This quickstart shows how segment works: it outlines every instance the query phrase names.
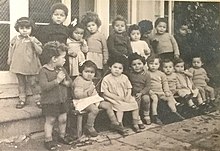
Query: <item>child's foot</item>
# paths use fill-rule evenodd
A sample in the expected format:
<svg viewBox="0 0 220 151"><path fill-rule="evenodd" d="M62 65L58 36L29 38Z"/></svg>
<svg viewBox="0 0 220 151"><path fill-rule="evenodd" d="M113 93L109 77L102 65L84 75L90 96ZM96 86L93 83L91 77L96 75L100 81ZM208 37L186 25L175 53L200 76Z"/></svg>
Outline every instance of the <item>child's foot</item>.
<svg viewBox="0 0 220 151"><path fill-rule="evenodd" d="M38 102L37 100L36 105L38 108L42 108L42 105L39 100Z"/></svg>
<svg viewBox="0 0 220 151"><path fill-rule="evenodd" d="M151 121L150 116L146 116L143 118L143 122L148 125L152 124L151 123Z"/></svg>
<svg viewBox="0 0 220 151"><path fill-rule="evenodd" d="M123 137L130 135L128 133L124 128L124 127L119 124L120 125L112 124L111 127L111 129L116 131L123 136L125 136Z"/></svg>
<svg viewBox="0 0 220 151"><path fill-rule="evenodd" d="M188 107L193 110L198 110L198 107L196 105L192 105Z"/></svg>
<svg viewBox="0 0 220 151"><path fill-rule="evenodd" d="M16 103L16 108L18 109L22 109L26 104L24 101L20 100L19 101L17 105Z"/></svg>
<svg viewBox="0 0 220 151"><path fill-rule="evenodd" d="M145 129L145 125L143 124L138 124L139 129Z"/></svg>
<svg viewBox="0 0 220 151"><path fill-rule="evenodd" d="M138 124L136 125L137 124L133 125L133 131L137 133L141 132L141 130L139 128Z"/></svg>
<svg viewBox="0 0 220 151"><path fill-rule="evenodd" d="M190 101L188 100L192 99L193 95L191 94L187 94L183 97L185 101Z"/></svg>
<svg viewBox="0 0 220 151"><path fill-rule="evenodd" d="M98 135L97 131L93 128L95 127L86 127L85 131L86 133L87 134L91 136L92 137L97 137Z"/></svg>
<svg viewBox="0 0 220 151"><path fill-rule="evenodd" d="M58 142L64 144L69 145L73 144L74 141L73 140L71 137L69 137L65 136L67 137L62 138L64 137L58 137Z"/></svg>
<svg viewBox="0 0 220 151"><path fill-rule="evenodd" d="M159 119L158 115L153 115L152 118L152 122L156 124L163 125L162 121Z"/></svg>
<svg viewBox="0 0 220 151"><path fill-rule="evenodd" d="M44 147L49 150L56 150L57 148L57 146L54 141L47 141L49 142L44 142Z"/></svg>

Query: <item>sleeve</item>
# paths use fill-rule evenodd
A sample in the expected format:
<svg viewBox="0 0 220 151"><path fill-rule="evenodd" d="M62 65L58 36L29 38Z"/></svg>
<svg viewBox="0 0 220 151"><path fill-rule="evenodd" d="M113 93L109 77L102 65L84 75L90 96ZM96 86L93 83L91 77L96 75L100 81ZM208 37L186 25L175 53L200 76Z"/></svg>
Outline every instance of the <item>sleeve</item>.
<svg viewBox="0 0 220 151"><path fill-rule="evenodd" d="M88 46L86 40L83 40L83 42L81 46L81 50L83 53L87 53L88 51Z"/></svg>
<svg viewBox="0 0 220 151"><path fill-rule="evenodd" d="M81 85L81 81L79 77L78 77L74 80L73 85L74 92L73 92L76 99L79 99L87 97L87 93L84 92L84 89L82 83Z"/></svg>
<svg viewBox="0 0 220 151"><path fill-rule="evenodd" d="M107 44L107 42L104 35L102 35L101 40L103 52L104 61L105 59L107 61L109 57L108 49Z"/></svg>
<svg viewBox="0 0 220 151"><path fill-rule="evenodd" d="M202 67L203 72L206 82L210 82L208 81L210 80L205 69L203 68Z"/></svg>
<svg viewBox="0 0 220 151"><path fill-rule="evenodd" d="M151 83L151 79L149 74L145 74L145 84L144 89L140 91L142 94L149 94Z"/></svg>
<svg viewBox="0 0 220 151"><path fill-rule="evenodd" d="M165 92L170 92L168 82L166 76L166 75L161 72L161 78L163 90Z"/></svg>
<svg viewBox="0 0 220 151"><path fill-rule="evenodd" d="M176 87L177 89L181 89L181 85L177 75L175 73L176 79Z"/></svg>
<svg viewBox="0 0 220 151"><path fill-rule="evenodd" d="M43 67L40 71L39 76L39 84L41 88L42 91L48 91L54 88L55 86L56 88L59 84L56 79L51 81L48 81L48 80L45 69Z"/></svg>
<svg viewBox="0 0 220 151"><path fill-rule="evenodd" d="M124 81L127 89L132 89L132 85L130 81L126 75L123 75L123 78L126 80Z"/></svg>
<svg viewBox="0 0 220 151"><path fill-rule="evenodd" d="M193 68L189 68L189 70L188 71L193 74L194 74L194 69Z"/></svg>
<svg viewBox="0 0 220 151"><path fill-rule="evenodd" d="M170 39L173 47L174 53L174 55L180 55L180 54L179 50L178 45L175 39L172 35L170 35Z"/></svg>
<svg viewBox="0 0 220 151"><path fill-rule="evenodd" d="M33 43L32 43L37 54L40 55L42 52L42 44L37 38L33 37Z"/></svg>
<svg viewBox="0 0 220 151"><path fill-rule="evenodd" d="M8 57L8 63L11 63L13 54L14 52L16 40L17 37L14 37L10 42L9 46Z"/></svg>
<svg viewBox="0 0 220 151"><path fill-rule="evenodd" d="M114 41L115 37L112 35L110 35L107 40L107 46L109 53L110 56L121 56L122 55L115 47L115 42Z"/></svg>
<svg viewBox="0 0 220 151"><path fill-rule="evenodd" d="M127 46L128 56L132 54L133 50L132 51L131 43L129 38L127 38Z"/></svg>
<svg viewBox="0 0 220 151"><path fill-rule="evenodd" d="M104 92L108 89L108 83L105 77L104 77L101 83L101 92L105 93Z"/></svg>
<svg viewBox="0 0 220 151"><path fill-rule="evenodd" d="M36 36L39 41L44 45L48 40L49 39L47 29L48 24L47 26L44 26L40 27L38 33L37 31L38 34Z"/></svg>
<svg viewBox="0 0 220 151"><path fill-rule="evenodd" d="M72 80L67 72L65 68L62 68L63 72L64 72L66 77L65 80L67 81L67 85L64 86L68 87L71 87L72 85Z"/></svg>

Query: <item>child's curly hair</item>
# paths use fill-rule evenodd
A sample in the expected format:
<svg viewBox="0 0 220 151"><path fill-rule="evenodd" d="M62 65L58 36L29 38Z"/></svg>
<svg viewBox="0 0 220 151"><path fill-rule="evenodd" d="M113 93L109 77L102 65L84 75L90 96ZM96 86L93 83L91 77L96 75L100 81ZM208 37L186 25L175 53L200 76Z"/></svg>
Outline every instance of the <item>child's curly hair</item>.
<svg viewBox="0 0 220 151"><path fill-rule="evenodd" d="M61 56L59 55L63 52L67 52L68 49L66 45L57 41L51 41L47 43L46 43L43 48L42 56L45 64L49 63L52 57L56 57Z"/></svg>
<svg viewBox="0 0 220 151"><path fill-rule="evenodd" d="M147 32L151 30L153 30L153 25L151 21L149 20L141 20L138 24L139 28L140 26L141 35L142 35Z"/></svg>
<svg viewBox="0 0 220 151"><path fill-rule="evenodd" d="M95 22L98 27L102 26L101 25L101 21L97 13L89 11L87 12L86 13L86 14L82 16L81 23L85 25L83 26L88 26L86 25L90 22Z"/></svg>
<svg viewBox="0 0 220 151"><path fill-rule="evenodd" d="M33 32L36 28L35 24L33 20L27 17L22 17L20 18L16 21L16 22L14 27L17 32L19 32L19 28L22 27L31 27L32 29L32 34Z"/></svg>
<svg viewBox="0 0 220 151"><path fill-rule="evenodd" d="M125 22L125 25L127 28L126 24L127 26L127 21L123 16L119 15L115 16L117 17L112 21L112 26L113 28L116 22L117 21L121 21Z"/></svg>
<svg viewBox="0 0 220 151"><path fill-rule="evenodd" d="M139 26L135 24L134 24L130 26L129 25L128 31L129 37L131 33L133 30L139 30L141 33L141 30Z"/></svg>
<svg viewBox="0 0 220 151"><path fill-rule="evenodd" d="M95 70L95 74L97 70L97 65L92 61L90 60L85 61L82 65L82 66L79 67L79 71L81 74L86 67L89 68L93 68Z"/></svg>
<svg viewBox="0 0 220 151"><path fill-rule="evenodd" d="M165 63L170 63L170 61L173 65L174 64L172 60L170 59L164 59L162 62L162 67L163 67Z"/></svg>
<svg viewBox="0 0 220 151"><path fill-rule="evenodd" d="M53 14L55 10L59 9L63 10L66 16L68 16L68 10L67 6L62 3L56 3L52 5L50 10L51 16Z"/></svg>
<svg viewBox="0 0 220 151"><path fill-rule="evenodd" d="M168 27L168 24L168 22L166 18L157 18L155 22L155 27L161 22L163 22L167 24ZM167 30L168 28L167 26Z"/></svg>
<svg viewBox="0 0 220 151"><path fill-rule="evenodd" d="M184 60L181 58L175 58L173 61L174 66L179 63L184 63Z"/></svg>
<svg viewBox="0 0 220 151"><path fill-rule="evenodd" d="M141 61L145 66L146 62L146 61L144 57L136 53L132 53L128 58L128 63L131 68L131 65L133 61L138 59L141 60Z"/></svg>
<svg viewBox="0 0 220 151"><path fill-rule="evenodd" d="M159 56L160 55L152 55L148 57L147 60L148 65L149 64L153 62L154 62L155 59L159 59L159 62L161 62L161 60Z"/></svg>
<svg viewBox="0 0 220 151"><path fill-rule="evenodd" d="M112 58L108 59L107 64L110 68L113 64L118 63L122 64L124 69L124 71L128 69L128 59L123 56L113 56L115 57L110 57Z"/></svg>

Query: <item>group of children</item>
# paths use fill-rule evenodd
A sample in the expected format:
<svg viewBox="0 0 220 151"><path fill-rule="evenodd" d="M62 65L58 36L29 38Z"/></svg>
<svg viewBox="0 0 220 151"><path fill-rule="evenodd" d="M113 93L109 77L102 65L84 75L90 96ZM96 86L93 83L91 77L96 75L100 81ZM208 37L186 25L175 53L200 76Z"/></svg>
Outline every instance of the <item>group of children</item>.
<svg viewBox="0 0 220 151"><path fill-rule="evenodd" d="M15 28L20 34L12 39L10 44L8 56L8 63L10 66L10 71L17 75L19 86L19 101L15 108L21 109L26 105L27 91L28 84L30 86L37 105L42 108L42 112L46 119L44 127L45 133L45 147L50 150L56 148L56 143L53 141L52 134L54 123L58 118L60 134L58 141L65 144L70 144L74 141L66 135L66 128L67 114L70 108L72 99L76 109L80 108L79 112L84 111L88 112L88 116L84 131L95 138L98 134L94 127L95 120L100 108L105 110L111 122L111 128L124 136L128 135L127 131L124 129L122 120L124 112L128 111L132 111L132 127L135 132L140 132L140 129L144 129L146 124L151 124L151 122L162 124L157 112L158 101L162 100L166 102L173 115L181 120L185 119L178 113L177 109L180 104L175 98L182 97L191 109L205 111L207 108L206 101L208 98L212 104L215 99L214 89L207 85L208 79L206 71L202 68L203 62L201 57L197 56L192 58L192 67L188 70L184 70L184 62L180 57L182 52L179 51L178 45L174 37L167 32L167 21L163 18L158 18L155 22L155 30L153 30L152 22L145 20L130 26L127 32L127 22L122 16L118 16L112 21L113 32L106 41L104 34L99 31L101 24L98 14L92 12L88 12L75 24L71 24L67 27L63 25L68 13L67 7L63 4L59 3L52 5L51 12L51 21L49 25L44 27L39 30L40 34L35 37L31 35L35 29L34 23L30 18L24 17L17 20ZM94 79L99 81L94 83ZM150 118L150 111L152 115Z"/></svg>

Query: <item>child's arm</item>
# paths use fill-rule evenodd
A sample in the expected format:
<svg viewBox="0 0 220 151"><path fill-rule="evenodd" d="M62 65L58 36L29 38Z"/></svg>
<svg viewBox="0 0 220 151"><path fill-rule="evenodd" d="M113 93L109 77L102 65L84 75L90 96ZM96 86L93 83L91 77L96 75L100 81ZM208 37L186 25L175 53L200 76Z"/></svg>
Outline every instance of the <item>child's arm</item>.
<svg viewBox="0 0 220 151"><path fill-rule="evenodd" d="M101 40L102 45L103 57L103 64L106 64L109 57L109 54L107 46L107 42L104 36L105 35L102 35Z"/></svg>
<svg viewBox="0 0 220 151"><path fill-rule="evenodd" d="M68 55L74 58L78 57L77 56L77 53L70 47L68 45Z"/></svg>
<svg viewBox="0 0 220 151"><path fill-rule="evenodd" d="M131 43L129 38L127 38L127 56L126 59L131 53L132 55L133 49L132 51Z"/></svg>
<svg viewBox="0 0 220 151"><path fill-rule="evenodd" d="M81 50L83 53L87 53L88 51L88 47L87 43L85 39L83 39L81 40L82 44L81 46Z"/></svg>
<svg viewBox="0 0 220 151"><path fill-rule="evenodd" d="M32 43L33 47L38 55L40 55L42 52L42 45L40 41L34 37L29 37L29 38Z"/></svg>
<svg viewBox="0 0 220 151"><path fill-rule="evenodd" d="M170 39L172 44L174 53L174 57L177 57L178 58L180 54L179 50L178 45L175 39L172 35L170 35Z"/></svg>
<svg viewBox="0 0 220 151"><path fill-rule="evenodd" d="M72 80L69 76L67 72L63 67L62 69L65 75L65 78L62 83L64 85L67 87L71 87L72 81Z"/></svg>
<svg viewBox="0 0 220 151"><path fill-rule="evenodd" d="M161 74L161 81L163 90L166 96L170 96L172 94L170 90L169 91L169 87L166 75L162 73Z"/></svg>
<svg viewBox="0 0 220 151"><path fill-rule="evenodd" d="M209 82L210 80L205 69L203 68L202 68L205 79L206 82Z"/></svg>
<svg viewBox="0 0 220 151"><path fill-rule="evenodd" d="M151 85L151 79L149 74L145 74L145 84L144 89L139 92L143 94L143 95L148 94L149 94L150 89Z"/></svg>
<svg viewBox="0 0 220 151"><path fill-rule="evenodd" d="M58 73L57 78L51 81L48 81L48 79L44 68L42 68L39 74L39 79L40 79L39 83L41 87L42 91L48 91L54 88L55 87L56 87L62 82L65 77L65 74L61 71Z"/></svg>
<svg viewBox="0 0 220 151"><path fill-rule="evenodd" d="M107 40L107 47L110 55L113 56L119 56L123 55L123 54L119 52L120 51L115 48L114 36L110 35Z"/></svg>
<svg viewBox="0 0 220 151"><path fill-rule="evenodd" d="M184 74L189 77L192 78L194 73L195 72L193 68L191 68L188 70L183 71L183 75Z"/></svg>
<svg viewBox="0 0 220 151"><path fill-rule="evenodd" d="M12 58L14 51L15 48L14 47L16 40L17 37L14 37L10 42L8 54L7 64L10 65L12 60Z"/></svg>

